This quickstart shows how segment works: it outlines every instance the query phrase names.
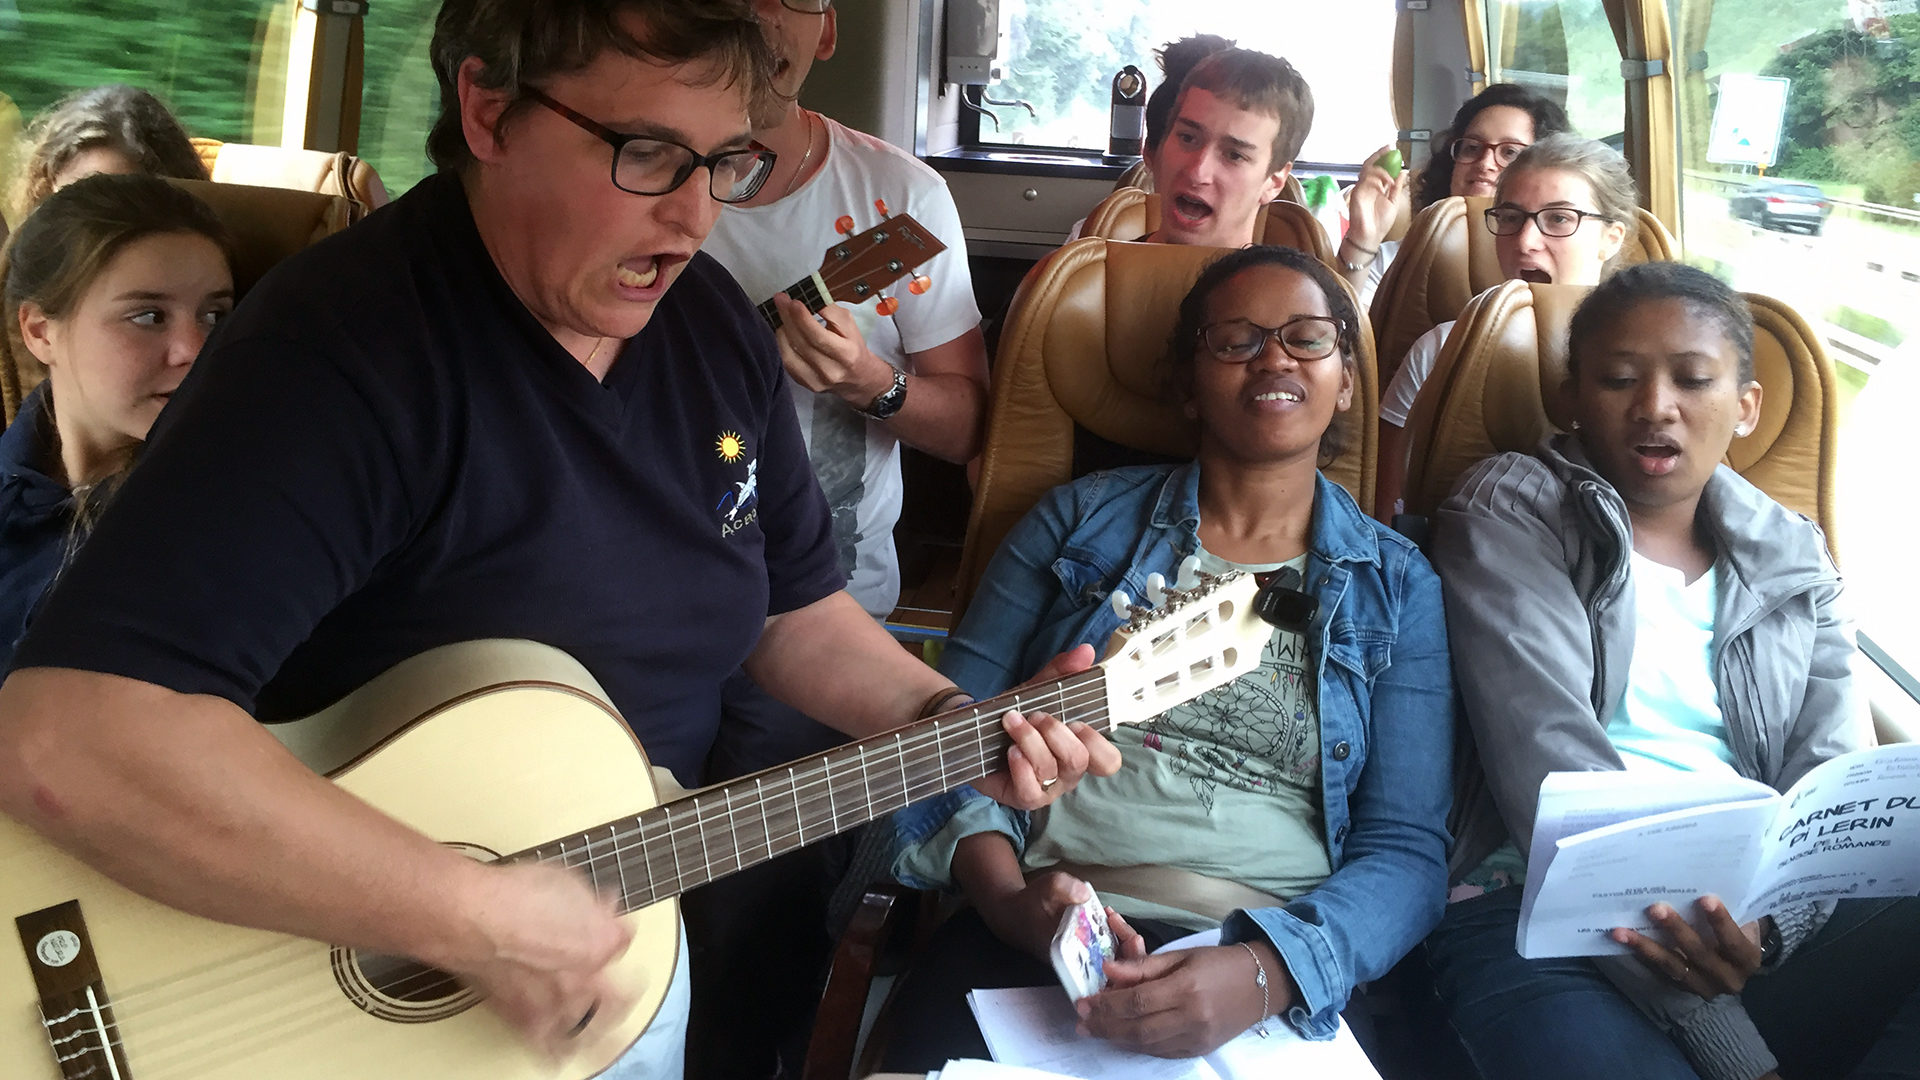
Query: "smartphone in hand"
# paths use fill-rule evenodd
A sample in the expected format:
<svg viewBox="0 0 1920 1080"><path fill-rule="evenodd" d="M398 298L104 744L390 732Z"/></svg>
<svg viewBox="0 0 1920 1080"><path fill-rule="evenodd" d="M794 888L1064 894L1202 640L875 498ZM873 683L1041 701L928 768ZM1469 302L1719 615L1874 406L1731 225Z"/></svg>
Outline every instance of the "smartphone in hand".
<svg viewBox="0 0 1920 1080"><path fill-rule="evenodd" d="M1097 895L1091 895L1087 901L1070 906L1063 914L1050 948L1052 964L1070 998L1075 1001L1100 991L1105 985L1105 962L1115 957L1115 943L1105 915L1105 909Z"/></svg>

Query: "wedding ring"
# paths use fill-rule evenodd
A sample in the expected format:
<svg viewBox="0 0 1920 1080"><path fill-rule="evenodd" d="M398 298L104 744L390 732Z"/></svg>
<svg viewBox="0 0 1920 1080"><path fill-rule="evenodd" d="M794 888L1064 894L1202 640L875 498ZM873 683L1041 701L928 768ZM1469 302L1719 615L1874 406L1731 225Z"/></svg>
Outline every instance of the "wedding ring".
<svg viewBox="0 0 1920 1080"><path fill-rule="evenodd" d="M1059 777L1057 776L1039 782L1043 790L1048 790L1055 786L1059 781Z"/></svg>
<svg viewBox="0 0 1920 1080"><path fill-rule="evenodd" d="M597 1013L598 1001L592 1004L581 1018L568 1033L567 1038L578 1038L589 1026Z"/></svg>

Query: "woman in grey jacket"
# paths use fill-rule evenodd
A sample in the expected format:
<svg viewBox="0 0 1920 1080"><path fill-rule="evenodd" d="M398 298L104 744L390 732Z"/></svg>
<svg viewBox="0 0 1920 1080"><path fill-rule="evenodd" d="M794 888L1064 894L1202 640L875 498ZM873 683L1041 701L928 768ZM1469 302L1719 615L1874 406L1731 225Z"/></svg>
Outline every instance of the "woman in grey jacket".
<svg viewBox="0 0 1920 1080"><path fill-rule="evenodd" d="M1761 390L1753 376L1752 325L1745 301L1704 271L1658 262L1624 270L1586 299L1571 323L1568 387L1577 429L1528 455L1502 454L1473 468L1436 517L1433 561L1442 579L1457 675L1483 773L1465 784L1456 819L1453 904L1426 944L1438 991L1467 1050L1487 1080L1530 1076L1695 1078L1920 1077L1920 901L1848 901L1737 926L1714 897L1698 901L1707 936L1663 904L1648 910L1664 941L1616 929L1632 956L1524 961L1513 944L1525 862L1541 780L1551 771L1642 769L1730 770L1784 790L1818 762L1872 743L1863 703L1849 674L1853 629L1838 609L1840 581L1817 526L1777 504L1721 463L1733 440L1751 433L1760 416Z"/></svg>

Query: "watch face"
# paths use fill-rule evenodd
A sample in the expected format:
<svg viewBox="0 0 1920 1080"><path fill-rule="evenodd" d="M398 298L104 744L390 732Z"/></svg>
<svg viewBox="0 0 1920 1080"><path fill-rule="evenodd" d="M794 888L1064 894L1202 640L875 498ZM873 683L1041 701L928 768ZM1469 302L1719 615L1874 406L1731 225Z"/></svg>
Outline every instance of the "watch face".
<svg viewBox="0 0 1920 1080"><path fill-rule="evenodd" d="M906 393L906 378L903 372L895 371L893 386L875 398L865 411L866 416L879 420L886 420L898 413L904 404Z"/></svg>

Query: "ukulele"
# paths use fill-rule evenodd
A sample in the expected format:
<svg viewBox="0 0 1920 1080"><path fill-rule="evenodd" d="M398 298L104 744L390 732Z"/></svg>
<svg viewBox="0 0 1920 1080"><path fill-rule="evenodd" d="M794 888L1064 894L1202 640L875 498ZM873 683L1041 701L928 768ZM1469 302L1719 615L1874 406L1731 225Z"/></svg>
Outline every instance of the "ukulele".
<svg viewBox="0 0 1920 1080"><path fill-rule="evenodd" d="M559 650L527 642L492 640L441 647L401 663L323 713L272 729L301 759L395 819L483 860L552 862L574 869L615 905L636 933L613 973L635 991L640 1003L620 1025L607 1025L556 1063L526 1043L456 978L412 961L196 918L143 898L102 876L14 820L0 815L0 912L13 918L20 948L0 960L0 1069L11 1080L372 1080L582 1080L603 1070L639 1038L661 1005L678 957L678 894L981 777L1001 766L1010 743L1000 724L1006 710L1040 710L1102 730L1146 720L1255 668L1271 630L1253 578L1234 573L1168 591L1158 610L1133 606L1100 665L1054 682L1028 687L664 803L642 748L586 670Z"/></svg>
<svg viewBox="0 0 1920 1080"><path fill-rule="evenodd" d="M847 238L826 248L819 269L785 289L786 294L816 313L832 303L843 301L858 304L880 295L881 290L946 250L942 242L906 213L889 215L884 201L876 199L876 207L886 220L854 236L852 216L839 217L835 228ZM756 308L775 331L782 323L771 297ZM897 308L897 299L881 295L877 309L882 316L891 316ZM908 289L918 296L928 288L928 278L916 275Z"/></svg>

